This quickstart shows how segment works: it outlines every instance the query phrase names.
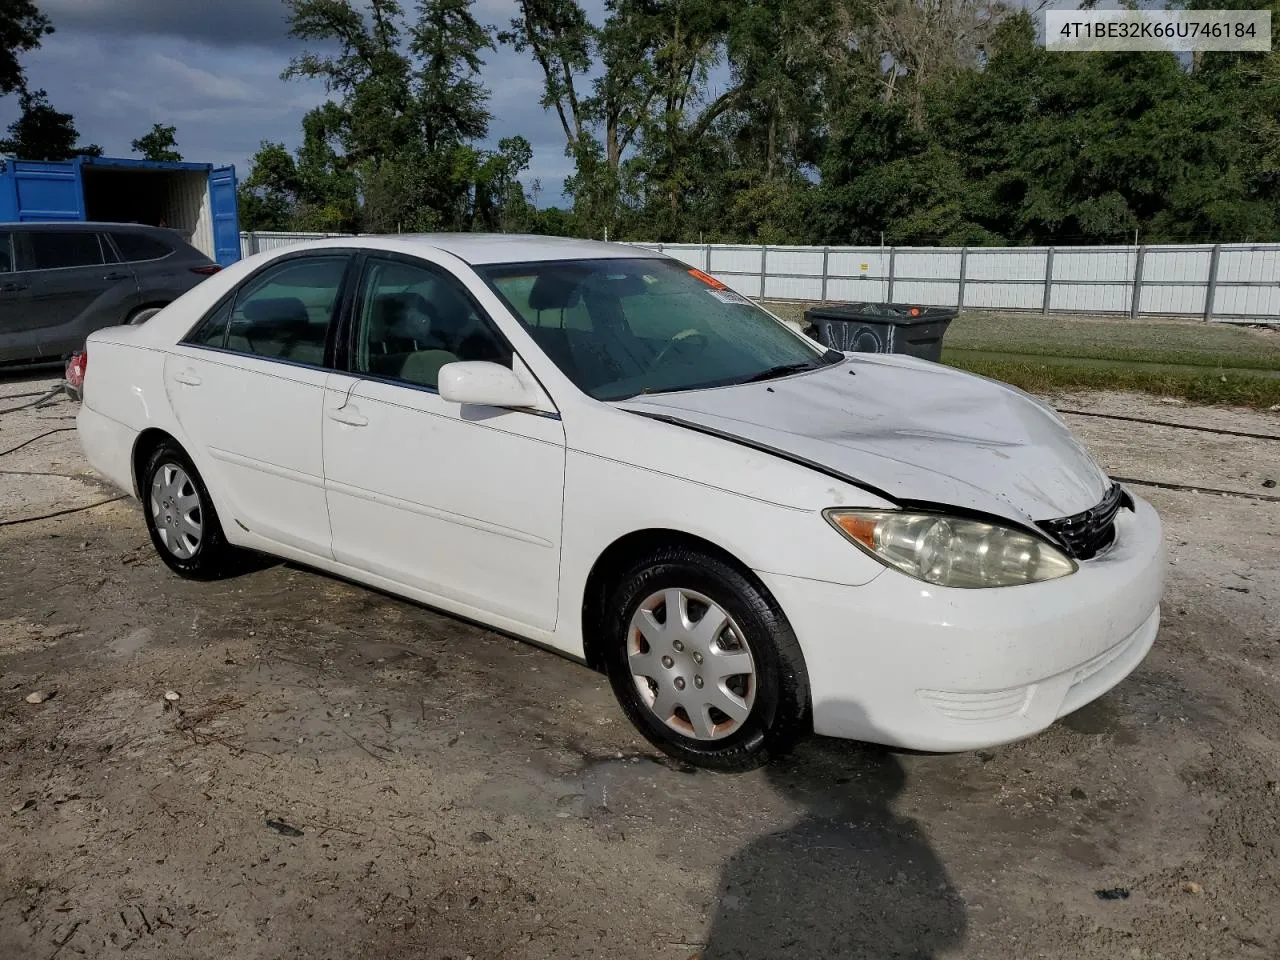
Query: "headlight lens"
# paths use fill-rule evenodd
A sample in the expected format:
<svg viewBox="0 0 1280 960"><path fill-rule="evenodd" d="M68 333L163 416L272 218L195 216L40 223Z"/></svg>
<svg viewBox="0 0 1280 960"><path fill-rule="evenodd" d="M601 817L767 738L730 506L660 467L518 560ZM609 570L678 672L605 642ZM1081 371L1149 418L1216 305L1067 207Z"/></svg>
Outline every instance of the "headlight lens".
<svg viewBox="0 0 1280 960"><path fill-rule="evenodd" d="M824 511L824 516L842 534L877 560L915 578L941 586L967 588L1010 586L1050 580L1075 572L1077 564L1048 542L1018 530L979 521L936 514L864 511L839 509Z"/></svg>

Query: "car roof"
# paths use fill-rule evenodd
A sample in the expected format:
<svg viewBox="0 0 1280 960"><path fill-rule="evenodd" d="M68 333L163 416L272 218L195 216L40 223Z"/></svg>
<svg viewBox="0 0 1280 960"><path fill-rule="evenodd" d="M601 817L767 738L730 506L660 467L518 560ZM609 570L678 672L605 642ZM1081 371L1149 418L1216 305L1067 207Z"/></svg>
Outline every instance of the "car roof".
<svg viewBox="0 0 1280 960"><path fill-rule="evenodd" d="M89 231L100 232L109 230L114 232L131 231L165 234L176 232L169 228L162 228L146 224L90 221L25 221L0 224L0 229L7 231L30 229L44 230L49 229L77 231Z"/></svg>
<svg viewBox="0 0 1280 960"><path fill-rule="evenodd" d="M372 235L350 238L350 244L357 246L410 251L417 246L449 253L472 265L584 259L661 258L659 253L631 245L563 237L512 234L456 233L436 233L432 234Z"/></svg>

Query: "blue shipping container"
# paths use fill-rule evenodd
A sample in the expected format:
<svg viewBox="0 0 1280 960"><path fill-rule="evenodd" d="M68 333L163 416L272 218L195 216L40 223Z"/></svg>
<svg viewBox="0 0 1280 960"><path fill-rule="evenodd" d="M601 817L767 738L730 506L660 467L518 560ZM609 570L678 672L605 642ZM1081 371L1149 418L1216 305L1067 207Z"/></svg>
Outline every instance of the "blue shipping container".
<svg viewBox="0 0 1280 960"><path fill-rule="evenodd" d="M234 166L112 158L80 157L65 161L4 160L0 176L0 222L94 221L143 223L177 229L192 244L224 267L240 259L240 250L236 176Z"/></svg>

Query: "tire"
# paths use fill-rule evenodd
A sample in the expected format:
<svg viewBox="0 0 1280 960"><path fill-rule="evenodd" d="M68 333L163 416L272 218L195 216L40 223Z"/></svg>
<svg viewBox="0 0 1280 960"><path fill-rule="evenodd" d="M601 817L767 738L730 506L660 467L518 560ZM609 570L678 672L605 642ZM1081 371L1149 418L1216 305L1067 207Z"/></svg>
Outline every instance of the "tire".
<svg viewBox="0 0 1280 960"><path fill-rule="evenodd" d="M241 552L227 542L206 486L187 454L174 441L165 441L148 457L143 473L140 492L146 524L156 551L168 567L182 577L195 580L212 580L229 574Z"/></svg>
<svg viewBox="0 0 1280 960"><path fill-rule="evenodd" d="M126 321L127 325L140 325L150 319L162 310L167 305L161 305L141 308L130 314Z"/></svg>
<svg viewBox="0 0 1280 960"><path fill-rule="evenodd" d="M648 740L671 757L696 766L723 771L747 771L788 752L796 740L811 728L808 676L800 646L784 614L763 588L735 567L713 555L681 546L659 550L633 565L618 578L607 604L604 662L614 693L627 717ZM668 597L683 605L686 614L676 627L667 621ZM749 665L751 675L732 672Z"/></svg>

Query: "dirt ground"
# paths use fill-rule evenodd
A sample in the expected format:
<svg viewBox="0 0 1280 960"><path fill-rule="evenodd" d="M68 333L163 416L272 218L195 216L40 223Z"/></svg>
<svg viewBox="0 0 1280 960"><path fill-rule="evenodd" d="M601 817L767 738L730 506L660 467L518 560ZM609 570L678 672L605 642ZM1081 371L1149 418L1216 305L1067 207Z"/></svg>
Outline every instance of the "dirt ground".
<svg viewBox="0 0 1280 960"><path fill-rule="evenodd" d="M136 506L111 492L88 474L73 432L58 432L0 456L0 851L0 958L106 957L263 958L890 958L1276 958L1280 944L1280 502L1142 487L1165 519L1171 560L1164 624L1150 658L1114 692L1034 739L995 750L946 756L906 754L837 741L811 740L787 761L741 777L709 774L667 764L630 730L600 675L522 643L408 603L282 563L211 585L178 580L154 556ZM1280 443L1072 415L1071 423L1114 474L1274 497L1280 474ZM1060 406L1280 436L1280 415L1188 407L1120 394L1057 397ZM0 452L73 422L74 404L0 414ZM34 399L42 380L0 379L0 410ZM53 511L89 507L51 520L12 523Z"/></svg>

